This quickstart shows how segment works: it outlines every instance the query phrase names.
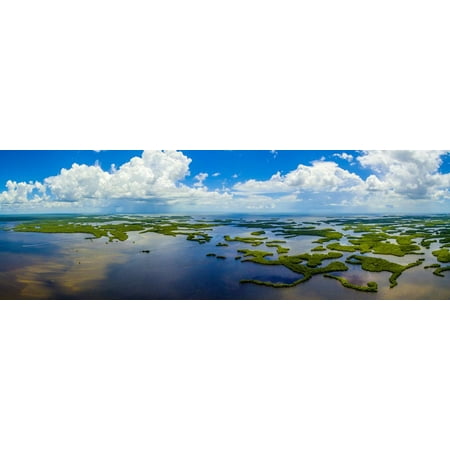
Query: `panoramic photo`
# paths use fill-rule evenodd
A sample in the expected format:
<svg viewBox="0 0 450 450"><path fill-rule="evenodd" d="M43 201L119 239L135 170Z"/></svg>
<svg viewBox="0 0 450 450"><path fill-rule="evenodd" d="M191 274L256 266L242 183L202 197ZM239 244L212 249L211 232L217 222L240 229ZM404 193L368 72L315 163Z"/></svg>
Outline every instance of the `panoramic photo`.
<svg viewBox="0 0 450 450"><path fill-rule="evenodd" d="M450 299L450 151L358 151L215 150L75 151L0 151L0 299L325 299Z"/></svg>

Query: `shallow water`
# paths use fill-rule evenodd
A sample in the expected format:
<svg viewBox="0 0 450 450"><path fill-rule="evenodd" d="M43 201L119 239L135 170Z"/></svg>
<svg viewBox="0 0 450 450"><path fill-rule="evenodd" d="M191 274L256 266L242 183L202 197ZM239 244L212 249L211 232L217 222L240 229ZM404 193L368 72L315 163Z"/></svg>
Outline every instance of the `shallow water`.
<svg viewBox="0 0 450 450"><path fill-rule="evenodd" d="M303 277L280 265L271 266L235 260L238 249L247 248L273 252L276 259L276 248L268 248L263 245L255 247L239 242L229 242L227 247L216 247L217 243L224 242L223 235L238 236L251 236L252 229L227 225L216 227L208 232L212 237L211 242L204 244L187 240L184 236L173 237L152 233L129 232L127 241L109 243L107 239L86 239L86 235L80 234L35 233L0 230L0 298L8 299L246 299L450 299L450 272L445 273L443 278L433 275L432 270L422 267L436 262L436 258L430 252L440 246L433 243L430 250L423 250L426 255L408 255L402 258L388 255L369 255L405 265L422 257L426 259L423 265L409 269L400 276L397 287L389 288L389 272L376 273L364 271L357 265L348 265L349 271L334 274L345 276L351 283L363 285L370 281L377 281L379 288L378 293L367 293L345 288L337 281L318 275L306 282L290 288L280 288L239 283L243 279L290 283ZM290 254L309 252L316 245L317 236L303 236L287 239L265 229L267 240L287 240L281 246L290 248ZM332 228L341 231L342 227L332 224L323 224L320 228ZM9 229L18 221L1 223ZM205 257L210 252L227 258ZM291 218L297 221L312 221L311 218ZM340 261L344 261L351 253L344 253ZM282 217L283 222L292 219ZM325 264L337 260L325 260ZM150 254L141 252L150 249ZM347 243L344 237L340 243Z"/></svg>

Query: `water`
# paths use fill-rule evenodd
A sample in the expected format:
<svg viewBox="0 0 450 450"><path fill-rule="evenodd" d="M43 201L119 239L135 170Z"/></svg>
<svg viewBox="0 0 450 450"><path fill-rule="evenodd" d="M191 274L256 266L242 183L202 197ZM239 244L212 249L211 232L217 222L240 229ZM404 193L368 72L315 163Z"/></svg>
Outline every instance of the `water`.
<svg viewBox="0 0 450 450"><path fill-rule="evenodd" d="M174 237L151 233L128 232L128 241L107 243L107 238L88 240L84 234L69 234L14 232L9 229L24 219L19 217L1 221L0 236L0 298L5 299L446 299L450 298L450 272L446 272L444 277L433 276L432 269L424 269L423 266L436 263L436 259L430 252L440 246L433 243L430 250L423 249L424 256L410 255L403 257L367 254L405 265L423 256L426 260L423 265L405 271L400 277L396 288L389 288L389 272L376 273L363 271L360 266L348 265L349 271L334 274L344 276L352 283L363 285L370 281L377 281L379 288L378 293L367 293L345 288L337 281L318 275L306 282L291 288L279 288L239 283L243 279L290 283L302 277L283 266L269 266L235 260L238 248L246 248L273 252L276 259L276 248L254 247L238 242L229 242L227 247L217 247L216 243L223 242L224 235L237 236L251 236L250 232L256 230L227 225L219 226L208 232L212 237L210 243L202 244L186 240L185 236ZM317 236L303 236L286 239L265 229L267 240L288 240L281 246L291 248L290 254L309 252L316 244ZM342 230L341 226L327 223L320 228L332 228L348 235L352 232ZM205 256L209 253L226 256L226 260ZM297 221L312 221L312 218L291 218ZM351 254L345 253L339 260L344 261ZM325 264L336 260L325 260ZM291 219L282 217L283 222ZM347 243L344 237L340 243Z"/></svg>

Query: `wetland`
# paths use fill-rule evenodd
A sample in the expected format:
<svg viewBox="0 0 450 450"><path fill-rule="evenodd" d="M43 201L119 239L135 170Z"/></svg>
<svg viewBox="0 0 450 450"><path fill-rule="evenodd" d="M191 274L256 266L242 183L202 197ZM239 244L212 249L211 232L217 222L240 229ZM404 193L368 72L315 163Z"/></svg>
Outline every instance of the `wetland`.
<svg viewBox="0 0 450 450"><path fill-rule="evenodd" d="M0 298L7 299L330 299L450 299L450 215L419 216L355 216L343 217L279 216L262 216L76 215L60 215L12 216L2 215L0 219Z"/></svg>

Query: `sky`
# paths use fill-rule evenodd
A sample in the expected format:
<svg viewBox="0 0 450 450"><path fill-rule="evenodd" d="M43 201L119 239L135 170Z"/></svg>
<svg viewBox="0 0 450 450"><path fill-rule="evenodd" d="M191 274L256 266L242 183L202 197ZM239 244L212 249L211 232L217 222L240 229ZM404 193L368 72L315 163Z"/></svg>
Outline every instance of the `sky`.
<svg viewBox="0 0 450 450"><path fill-rule="evenodd" d="M430 150L315 151L257 150L253 151L223 150L186 151L182 150L108 151L90 150L76 151L63 150L59 151L0 151L0 214L29 213L146 213L157 214L200 213L223 214L230 213L263 214L283 213L304 215L337 214L431 214L450 213L450 151Z"/></svg>

